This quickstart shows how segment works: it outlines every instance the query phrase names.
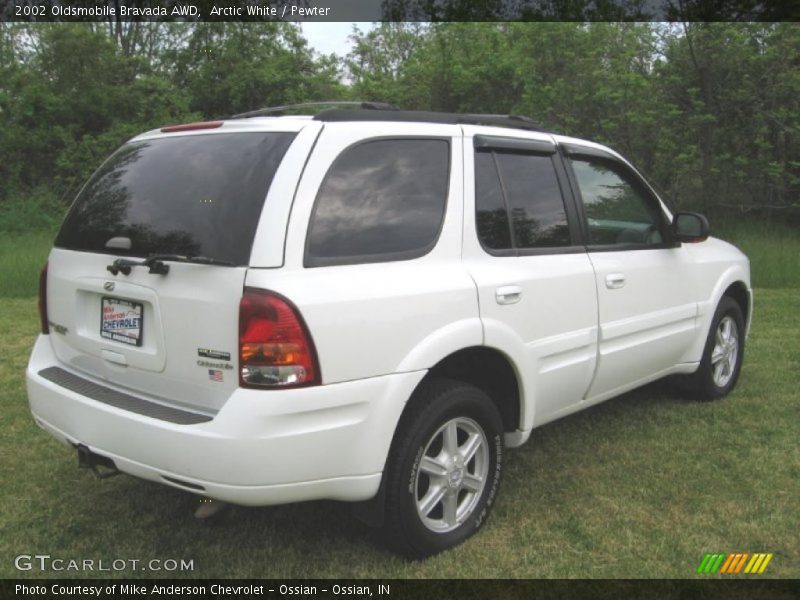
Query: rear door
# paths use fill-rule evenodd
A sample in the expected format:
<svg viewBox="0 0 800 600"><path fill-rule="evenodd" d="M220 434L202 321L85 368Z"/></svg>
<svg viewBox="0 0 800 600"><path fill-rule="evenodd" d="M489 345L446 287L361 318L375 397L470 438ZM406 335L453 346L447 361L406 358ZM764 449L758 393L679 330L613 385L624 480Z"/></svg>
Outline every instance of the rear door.
<svg viewBox="0 0 800 600"><path fill-rule="evenodd" d="M486 345L499 349L509 355L520 370L524 396L522 427L527 429L577 409L591 381L595 369L597 336L597 300L593 267L581 242L577 218L561 161L552 138L545 134L530 134L525 138L483 133L481 129L465 127L466 142L465 204L464 259L477 287Z"/></svg>
<svg viewBox="0 0 800 600"><path fill-rule="evenodd" d="M238 308L256 230L267 193L287 151L298 138L296 131L247 131L234 127L232 132L224 127L148 137L127 143L102 165L79 194L58 235L48 263L48 309L53 347L60 361L79 372L173 403L214 412L237 386ZM168 255L153 268L128 264L159 255Z"/></svg>

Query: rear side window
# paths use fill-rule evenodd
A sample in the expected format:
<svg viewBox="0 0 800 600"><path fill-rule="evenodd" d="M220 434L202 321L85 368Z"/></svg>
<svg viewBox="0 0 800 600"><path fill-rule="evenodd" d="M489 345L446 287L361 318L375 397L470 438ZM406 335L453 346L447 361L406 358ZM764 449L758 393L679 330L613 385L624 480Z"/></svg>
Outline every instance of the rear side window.
<svg viewBox="0 0 800 600"><path fill-rule="evenodd" d="M263 204L274 175L295 133L236 133L180 136L128 143L116 152L92 177L76 199L56 239L55 246L73 250L141 256L157 254L177 254L189 256L203 256L240 265L248 264L253 240Z"/></svg>
<svg viewBox="0 0 800 600"><path fill-rule="evenodd" d="M490 150L483 150L475 153L476 197L476 224L479 238L483 246L489 250L532 249L571 246L571 240L565 207L554 166L550 155Z"/></svg>
<svg viewBox="0 0 800 600"><path fill-rule="evenodd" d="M449 182L449 142L441 139L380 139L360 143L345 150L334 162L321 185L310 221L305 262L306 266L316 266L404 260L419 257L430 251L436 243L444 217Z"/></svg>

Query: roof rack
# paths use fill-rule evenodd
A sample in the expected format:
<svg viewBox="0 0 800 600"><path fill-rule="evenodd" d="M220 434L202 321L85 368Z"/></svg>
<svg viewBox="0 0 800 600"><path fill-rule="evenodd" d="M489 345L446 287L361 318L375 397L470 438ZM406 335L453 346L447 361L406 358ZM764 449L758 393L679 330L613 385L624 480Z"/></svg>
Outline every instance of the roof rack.
<svg viewBox="0 0 800 600"><path fill-rule="evenodd" d="M466 124L502 127L547 133L552 133L529 117L516 115L449 113L428 111L408 111L393 109L394 110L376 112L369 110L327 110L317 113L312 119L327 122L360 121L424 122L447 124Z"/></svg>
<svg viewBox="0 0 800 600"><path fill-rule="evenodd" d="M234 115L226 118L237 119L284 114L288 111L322 107L332 107L314 115L312 119L327 122L367 121L424 122L446 124L467 124L503 127L548 133L552 133L528 116L514 115L463 113L451 113L428 111L411 111L401 110L389 103L365 101L318 101L263 108Z"/></svg>
<svg viewBox="0 0 800 600"><path fill-rule="evenodd" d="M352 101L321 101L319 102L310 102L263 108L234 115L228 118L235 119L282 114L288 111L309 108L313 108L325 106L342 107L353 109L389 111L398 111L397 107L391 104L382 102Z"/></svg>

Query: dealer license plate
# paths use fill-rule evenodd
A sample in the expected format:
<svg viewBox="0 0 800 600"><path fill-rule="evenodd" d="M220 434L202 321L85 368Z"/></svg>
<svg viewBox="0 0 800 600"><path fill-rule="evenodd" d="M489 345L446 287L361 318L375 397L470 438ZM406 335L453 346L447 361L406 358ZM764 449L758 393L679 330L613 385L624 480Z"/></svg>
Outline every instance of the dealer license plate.
<svg viewBox="0 0 800 600"><path fill-rule="evenodd" d="M140 346L142 342L143 312L143 304L136 302L103 296L101 306L101 324L100 335L104 338L135 346Z"/></svg>

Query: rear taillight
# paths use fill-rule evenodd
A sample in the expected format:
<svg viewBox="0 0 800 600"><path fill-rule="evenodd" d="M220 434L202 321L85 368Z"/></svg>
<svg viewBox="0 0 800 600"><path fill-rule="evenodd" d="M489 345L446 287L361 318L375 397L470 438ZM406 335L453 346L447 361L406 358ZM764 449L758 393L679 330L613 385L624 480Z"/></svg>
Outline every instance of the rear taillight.
<svg viewBox="0 0 800 600"><path fill-rule="evenodd" d="M47 311L47 281L48 265L46 262L40 273L38 296L38 305L41 328L41 332L44 334L49 334L49 321Z"/></svg>
<svg viewBox="0 0 800 600"><path fill-rule="evenodd" d="M315 349L309 332L296 308L290 301L275 293L246 287L240 303L239 321L240 386L255 388L280 388L313 385L320 383L320 374Z"/></svg>

